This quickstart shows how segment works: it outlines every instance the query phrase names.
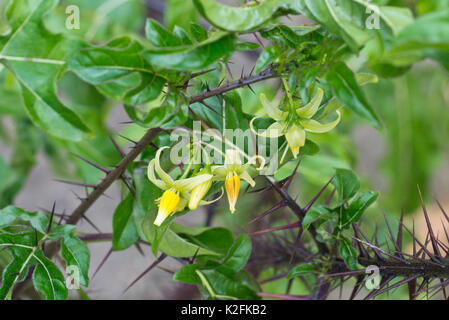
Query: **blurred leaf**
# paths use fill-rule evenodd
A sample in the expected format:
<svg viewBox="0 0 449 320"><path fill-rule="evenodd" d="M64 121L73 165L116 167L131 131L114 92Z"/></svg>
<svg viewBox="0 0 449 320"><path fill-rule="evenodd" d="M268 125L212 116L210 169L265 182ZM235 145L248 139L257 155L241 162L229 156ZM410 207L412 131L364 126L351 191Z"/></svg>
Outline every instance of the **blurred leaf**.
<svg viewBox="0 0 449 320"><path fill-rule="evenodd" d="M316 264L313 262L309 263L308 263L297 266L293 268L287 276L287 279L291 279L298 276L308 275L315 272L316 270Z"/></svg>
<svg viewBox="0 0 449 320"><path fill-rule="evenodd" d="M152 64L161 68L186 71L194 71L203 69L220 59L234 50L234 35L221 32L215 33L208 39L195 45L164 48L154 48L145 50L143 56Z"/></svg>
<svg viewBox="0 0 449 320"><path fill-rule="evenodd" d="M78 141L91 135L90 129L86 127L77 115L59 101L56 91L56 80L66 60L72 53L83 45L80 41L65 39L60 35L50 33L45 27L41 20L43 15L55 7L58 0L44 0L33 1L32 5L27 0L18 0L10 3L5 15L12 29L8 34L0 37L0 60L15 76L21 86L24 103L30 117L39 128L59 138Z"/></svg>
<svg viewBox="0 0 449 320"><path fill-rule="evenodd" d="M360 218L365 211L371 204L375 202L379 194L377 192L369 191L364 191L357 194L352 200L348 208L341 207L337 209L341 211L342 216L341 217L341 228L344 228L348 226L352 223L356 223Z"/></svg>
<svg viewBox="0 0 449 320"><path fill-rule="evenodd" d="M134 221L132 218L133 206L133 196L130 192L127 197L118 205L114 213L113 218L113 235L112 244L114 250L122 250L126 249L136 242L139 238Z"/></svg>
<svg viewBox="0 0 449 320"><path fill-rule="evenodd" d="M104 94L114 99L121 100L128 104L138 104L147 102L153 100L159 96L166 81L154 72L152 67L142 59L143 47L137 42L128 37L122 37L111 41L103 47L99 47L85 48L75 55L69 64L69 69L75 73L83 80L96 86Z"/></svg>
<svg viewBox="0 0 449 320"><path fill-rule="evenodd" d="M360 187L360 182L356 175L350 170L345 169L337 168L335 177L333 178L332 183L335 187L339 195L340 195L341 201L345 201L353 197Z"/></svg>
<svg viewBox="0 0 449 320"><path fill-rule="evenodd" d="M280 49L276 46L268 46L263 50L258 59L256 63L254 71L256 74L260 73L263 69L272 63L282 54L281 49Z"/></svg>
<svg viewBox="0 0 449 320"><path fill-rule="evenodd" d="M342 257L349 269L354 270L358 269L357 268L357 254L353 247L352 248L351 243L347 238L343 238L338 240L338 249L341 257Z"/></svg>
<svg viewBox="0 0 449 320"><path fill-rule="evenodd" d="M245 266L248 260L251 253L251 240L247 234L241 234L235 241L231 248L229 250L226 256L218 269L221 272L228 275L237 273Z"/></svg>
<svg viewBox="0 0 449 320"><path fill-rule="evenodd" d="M176 25L184 29L189 28L191 22L196 20L196 10L193 1L177 0L169 0L166 8L164 12L164 19L167 26L169 30L173 30Z"/></svg>
<svg viewBox="0 0 449 320"><path fill-rule="evenodd" d="M330 70L325 77L327 82L331 85L336 96L346 107L360 116L366 119L377 128L381 128L382 126L380 121L377 115L371 106L367 101L363 93L360 89L353 73L344 63L340 62L332 66Z"/></svg>

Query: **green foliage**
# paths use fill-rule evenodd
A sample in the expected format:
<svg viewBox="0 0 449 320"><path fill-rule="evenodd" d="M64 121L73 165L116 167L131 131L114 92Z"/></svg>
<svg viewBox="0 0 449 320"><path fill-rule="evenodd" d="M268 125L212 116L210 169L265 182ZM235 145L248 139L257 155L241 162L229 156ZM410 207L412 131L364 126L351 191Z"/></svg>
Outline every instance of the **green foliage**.
<svg viewBox="0 0 449 320"><path fill-rule="evenodd" d="M25 184L38 156L42 154L56 174L71 178L95 191L106 191L98 181L103 170L107 179L122 179L121 200L112 215L112 248L117 251L139 244L149 245L154 256L166 255L187 263L173 275L174 280L197 285L204 299L260 299L259 275L269 270L283 269L293 287L302 281L303 289L315 285L322 276L335 270L336 264L349 270L357 269L360 263L351 230L378 198L369 181L354 174L356 153L349 136L359 116L384 135L388 149L383 166L388 176L389 188L380 202L395 209L404 197L407 211L416 208L418 201L414 189L417 182L426 194L429 175L434 173L446 150L448 117L441 107L447 104L447 75L435 63L426 71L414 65L429 58L449 70L449 5L447 0L417 1L416 8L389 5L389 1L343 0L281 0L245 1L239 6L228 6L215 0L167 1L163 14L146 17L145 2L137 0L106 1L88 0L76 1L82 12L81 28L73 30L66 26L68 0L9 0L1 5L0 42L0 138L11 150L9 157L0 156L0 242L0 267L3 271L0 298L13 299L15 284L30 275L35 289L45 299L67 299L66 275L50 260L55 253L45 249L59 242L61 255L67 266L77 267L80 285L88 287L89 251L72 225L56 225L47 213L22 210L12 205ZM156 178L150 181L146 171L154 162L157 149L177 145L171 134L177 129L191 132L195 121L201 121L202 129L217 129L209 137L223 135L227 129L251 132L243 144L240 161L215 166L207 160L200 164L173 163L164 151ZM294 236L287 234L274 245L284 242L284 247L271 250L272 243L265 239L260 250L242 230L261 208L273 200L266 189L262 196L242 190L265 190L261 159L249 152L259 151L254 134L280 123L285 126L281 134L268 137L277 140L279 147L267 164L277 158L273 175L282 206L293 212L295 221L291 224L289 215L270 216L269 227L302 228L297 241L288 244ZM176 189L176 182L190 183L201 174L210 174L212 178L200 200L216 201L220 197L242 201L250 209L239 215L228 215L219 202L211 206L206 226L174 222L180 216L202 215L201 211L193 213L183 203L192 199L196 187ZM152 141L136 142L131 150L123 148L124 140L109 139L110 110L118 103L127 115L121 134L140 141L148 129L161 129ZM161 225L156 225L166 190L171 191L175 204ZM240 77L231 74L231 65L243 55L251 60L251 67L241 71ZM314 22L299 26L281 18L289 15L302 15ZM259 251L278 254L272 263L258 263ZM200 154L213 147L206 141L187 144L198 148ZM299 196L292 194L297 181L287 179L295 174L302 176ZM342 119L335 131L320 125L336 119ZM312 251L309 256L295 259L296 251ZM256 84L274 78L271 87ZM265 100L273 104L272 111L262 107ZM329 181L331 190L316 191ZM225 151L218 147L213 150L214 157ZM209 223L212 216L220 219L217 225ZM318 200L323 192L329 201ZM3 126L5 119L14 128ZM260 92L269 98L259 100ZM70 152L87 159L74 158ZM227 179L234 177L232 187ZM81 298L87 295L79 288ZM304 202L312 195L313 202ZM193 159L193 151L186 157ZM236 229L240 235L234 239Z"/></svg>
<svg viewBox="0 0 449 320"><path fill-rule="evenodd" d="M47 215L41 212L29 212L13 206L8 206L0 211L0 246L8 250L12 259L3 271L0 299L11 299L14 286L17 282L24 280L28 272L32 272L32 279L35 289L42 294L42 298L53 300L66 299L68 292L64 275L53 262L46 257L43 248L43 243L49 240L57 241L61 240L62 247L61 252L63 258L68 266L77 268L79 279L75 279L83 286L88 286L89 281L88 276L90 257L89 251L84 243L73 235L75 226L67 225L50 227L50 221Z"/></svg>

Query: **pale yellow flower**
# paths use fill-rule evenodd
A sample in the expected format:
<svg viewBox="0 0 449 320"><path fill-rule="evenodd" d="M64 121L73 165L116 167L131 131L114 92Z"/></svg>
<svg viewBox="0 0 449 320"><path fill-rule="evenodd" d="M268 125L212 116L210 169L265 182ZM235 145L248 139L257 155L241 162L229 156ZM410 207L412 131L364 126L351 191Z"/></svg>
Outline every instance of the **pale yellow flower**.
<svg viewBox="0 0 449 320"><path fill-rule="evenodd" d="M339 112L337 109L337 119L327 124L323 124L315 120L311 119L317 112L321 103L324 93L322 89L318 88L317 92L313 99L306 105L304 107L295 109L295 112L291 112L283 111L269 102L263 92L260 96L260 99L263 106L269 117L276 121L263 132L259 133L254 129L253 124L256 119L261 117L256 117L251 120L250 125L251 130L258 135L266 137L276 138L284 135L295 159L299 153L300 148L304 146L306 138L306 132L323 133L330 131L339 123L341 117Z"/></svg>

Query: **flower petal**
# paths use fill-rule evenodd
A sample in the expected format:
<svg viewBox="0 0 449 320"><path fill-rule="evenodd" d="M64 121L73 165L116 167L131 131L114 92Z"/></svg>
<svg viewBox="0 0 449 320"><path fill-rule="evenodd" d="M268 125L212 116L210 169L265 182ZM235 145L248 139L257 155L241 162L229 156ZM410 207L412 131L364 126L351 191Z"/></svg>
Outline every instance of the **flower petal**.
<svg viewBox="0 0 449 320"><path fill-rule="evenodd" d="M248 173L249 172L245 171L240 174L240 178L247 182L252 186L250 187L254 187L255 186L255 182L252 178Z"/></svg>
<svg viewBox="0 0 449 320"><path fill-rule="evenodd" d="M166 184L170 186L172 185L174 181L172 177L161 168L160 163L160 155L163 150L170 147L166 146L159 149L158 150L155 157L155 170L156 172L159 176Z"/></svg>
<svg viewBox="0 0 449 320"><path fill-rule="evenodd" d="M148 179L159 188L164 190L168 188L167 184L163 181L159 179L156 178L154 171L155 159L151 160L148 166L147 173Z"/></svg>
<svg viewBox="0 0 449 320"><path fill-rule="evenodd" d="M296 113L302 118L304 119L308 119L315 115L321 103L324 93L322 89L318 87L316 95L313 98L308 104L301 108L296 109Z"/></svg>
<svg viewBox="0 0 449 320"><path fill-rule="evenodd" d="M250 122L250 128L252 132L259 136L273 138L281 137L286 126L285 122L277 121L272 124L264 131L260 133L254 129L253 124L254 121L261 117L254 117Z"/></svg>
<svg viewBox="0 0 449 320"><path fill-rule="evenodd" d="M307 131L313 132L316 133L324 133L329 131L333 129L339 122L341 118L340 113L341 112L337 111L336 112L338 116L337 119L331 122L326 124L322 124L317 121L313 120L301 120L300 123L305 129Z"/></svg>
<svg viewBox="0 0 449 320"><path fill-rule="evenodd" d="M212 185L212 179L210 179L198 185L192 190L190 194L189 201L188 205L190 210L195 210L198 206L209 190Z"/></svg>
<svg viewBox="0 0 449 320"><path fill-rule="evenodd" d="M237 150L233 149L227 149L225 155L225 165L240 165L242 164L239 152Z"/></svg>
<svg viewBox="0 0 449 320"><path fill-rule="evenodd" d="M303 129L294 125L290 127L285 136L289 146L293 154L294 158L296 158L299 152L299 150L305 143L305 133Z"/></svg>
<svg viewBox="0 0 449 320"><path fill-rule="evenodd" d="M177 190L181 192L190 191L200 184L207 181L212 179L213 176L210 174L200 174L200 175L193 177L185 179L181 179L173 182L173 187Z"/></svg>
<svg viewBox="0 0 449 320"><path fill-rule="evenodd" d="M231 213L235 213L235 205L237 201L240 188L240 178L236 175L232 173L231 172L227 178L226 177L225 183L225 187Z"/></svg>
<svg viewBox="0 0 449 320"><path fill-rule="evenodd" d="M270 117L276 120L285 120L287 116L287 112L282 111L276 107L270 102L268 100L265 95L266 94L261 93L260 96L260 100L265 110L269 116Z"/></svg>
<svg viewBox="0 0 449 320"><path fill-rule="evenodd" d="M180 200L180 198L178 194L171 189L169 189L164 192L160 200L159 205L158 213L156 218L154 222L155 225L160 226L165 220L169 215L173 213L179 204Z"/></svg>

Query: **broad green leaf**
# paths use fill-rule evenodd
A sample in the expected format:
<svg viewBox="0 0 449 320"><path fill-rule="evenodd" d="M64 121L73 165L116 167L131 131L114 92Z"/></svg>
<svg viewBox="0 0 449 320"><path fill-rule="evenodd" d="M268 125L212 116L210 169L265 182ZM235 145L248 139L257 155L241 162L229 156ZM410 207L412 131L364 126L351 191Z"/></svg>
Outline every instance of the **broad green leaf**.
<svg viewBox="0 0 449 320"><path fill-rule="evenodd" d="M357 269L357 254L353 247L352 248L351 243L348 239L344 238L338 241L338 249L341 257L342 257L349 269L353 270Z"/></svg>
<svg viewBox="0 0 449 320"><path fill-rule="evenodd" d="M88 274L90 262L90 253L87 247L83 241L72 235L70 235L63 238L62 243L61 250L61 254L63 258L66 262L67 266L76 267L79 272L80 280L79 278L79 283L83 286L87 287L89 284L89 278Z"/></svg>
<svg viewBox="0 0 449 320"><path fill-rule="evenodd" d="M335 177L333 178L332 183L335 187L340 197L341 201L345 201L353 197L360 188L360 182L357 176L350 170L346 169L338 168L336 171Z"/></svg>
<svg viewBox="0 0 449 320"><path fill-rule="evenodd" d="M282 53L281 49L276 46L268 46L263 50L258 59L256 63L255 68L254 70L256 74L259 73L266 67L275 61Z"/></svg>
<svg viewBox="0 0 449 320"><path fill-rule="evenodd" d="M166 8L164 12L164 20L169 30L174 30L176 25L184 29L188 29L191 22L196 20L196 10L193 1L177 0L169 0Z"/></svg>
<svg viewBox="0 0 449 320"><path fill-rule="evenodd" d="M291 279L295 277L300 276L308 275L312 274L317 271L317 267L315 263L311 262L312 263L308 263L297 266L293 268L287 276L287 279Z"/></svg>
<svg viewBox="0 0 449 320"><path fill-rule="evenodd" d="M198 265L194 264L190 264L184 266L176 272L173 276L173 280L192 284L199 284L201 280L196 272L197 269L198 271Z"/></svg>
<svg viewBox="0 0 449 320"><path fill-rule="evenodd" d="M7 34L0 36L0 62L12 72L21 86L24 104L30 117L39 128L50 134L63 139L78 141L91 136L91 131L80 119L78 115L59 101L56 90L56 81L68 57L76 50L84 45L78 40L65 39L60 35L51 33L47 30L42 21L43 16L57 5L58 0L38 0L34 1L18 0L9 2L6 12L6 17L11 28Z"/></svg>
<svg viewBox="0 0 449 320"><path fill-rule="evenodd" d="M207 40L208 36L207 30L197 23L191 22L190 27L190 32L194 39L198 42L202 42Z"/></svg>
<svg viewBox="0 0 449 320"><path fill-rule="evenodd" d="M195 45L189 46L184 46L165 48L149 48L143 52L143 57L149 61L152 65L167 69L186 71L194 71L203 69L207 67L234 50L234 45L235 35L222 32L216 32L208 39Z"/></svg>
<svg viewBox="0 0 449 320"><path fill-rule="evenodd" d="M302 224L304 230L307 230L311 224L320 218L323 218L327 220L332 214L330 209L324 206L313 206L313 207L309 209L303 219Z"/></svg>
<svg viewBox="0 0 449 320"><path fill-rule="evenodd" d="M145 33L146 37L154 46L159 47L173 47L180 46L182 43L179 38L174 35L166 29L153 19L147 19L145 29Z"/></svg>
<svg viewBox="0 0 449 320"><path fill-rule="evenodd" d="M257 295L251 283L250 283L243 278L238 275L240 274L232 275L226 275L216 270L202 270L200 271L196 271L201 273L204 277L203 286L209 285L213 292L218 298L227 299L237 299L252 300L261 299Z"/></svg>
<svg viewBox="0 0 449 320"><path fill-rule="evenodd" d="M41 249L35 246L35 232L11 234L0 234L0 246L8 249L14 259L11 262L3 271L2 284L0 291L0 299L9 299L11 296L11 291L13 287L18 281L22 281L25 277L29 268L33 265L36 266L32 276L34 286L36 290L43 294L46 299L51 300L67 299L68 291L65 285L65 281L64 277L55 264L45 257Z"/></svg>
<svg viewBox="0 0 449 320"><path fill-rule="evenodd" d="M364 191L357 194L353 199L350 204L348 208L340 208L341 212L342 212L341 225L342 228L346 227L352 223L354 223L358 221L366 209L373 203L374 203L378 196L378 192L368 191Z"/></svg>
<svg viewBox="0 0 449 320"><path fill-rule="evenodd" d="M29 222L31 226L40 232L45 233L47 229L49 224L49 220L47 216L43 213L39 211L35 212L30 212L19 208L14 206L9 206L0 210L0 227L6 226L18 219Z"/></svg>
<svg viewBox="0 0 449 320"><path fill-rule="evenodd" d="M400 34L395 38L390 48L386 53L382 61L388 62L400 67L407 66L424 58L431 58L441 62L449 71L449 9L425 15L420 17L413 23L404 28Z"/></svg>
<svg viewBox="0 0 449 320"><path fill-rule="evenodd" d="M342 62L339 62L331 67L325 78L327 82L331 85L336 97L350 110L369 121L373 125L377 128L381 128L382 126L378 116L366 99L365 96L357 84L354 73Z"/></svg>
<svg viewBox="0 0 449 320"><path fill-rule="evenodd" d="M172 91L162 98L162 101L157 100L150 105L146 105L141 108L131 105L125 104L124 106L127 113L131 120L140 125L147 128L161 127L162 128L171 128L179 125L183 123L187 120L188 108L188 102L184 94L176 91ZM156 102L159 105L155 106Z"/></svg>
<svg viewBox="0 0 449 320"><path fill-rule="evenodd" d="M255 5L240 7L233 7L222 4L214 0L193 0L200 14L213 25L223 30L238 32L243 32L252 31L266 22L275 14L278 9L288 9L287 3L292 1L288 1L266 0Z"/></svg>
<svg viewBox="0 0 449 320"><path fill-rule="evenodd" d="M222 262L218 269L222 273L230 275L234 274L240 271L246 264L250 256L251 252L251 241L250 237L246 234L241 234L235 241L231 248L229 250L226 256Z"/></svg>
<svg viewBox="0 0 449 320"><path fill-rule="evenodd" d="M95 86L104 94L114 99L121 100L128 104L138 104L147 102L153 100L159 96L165 83L165 79L156 74L153 69L142 57L143 47L136 41L128 37L122 37L111 41L103 47L99 47L85 48L75 55L69 64L69 69L79 76L83 80Z"/></svg>
<svg viewBox="0 0 449 320"><path fill-rule="evenodd" d="M114 250L122 250L126 249L136 242L139 238L134 221L132 218L133 206L133 196L130 192L127 197L118 205L114 213L113 218L113 237L112 242Z"/></svg>

